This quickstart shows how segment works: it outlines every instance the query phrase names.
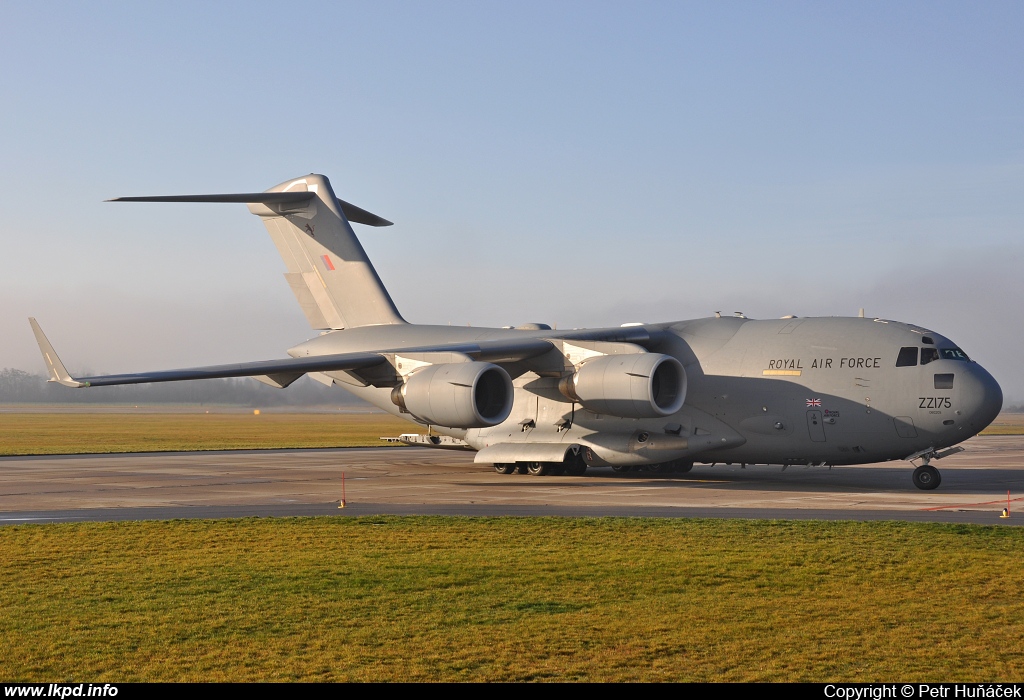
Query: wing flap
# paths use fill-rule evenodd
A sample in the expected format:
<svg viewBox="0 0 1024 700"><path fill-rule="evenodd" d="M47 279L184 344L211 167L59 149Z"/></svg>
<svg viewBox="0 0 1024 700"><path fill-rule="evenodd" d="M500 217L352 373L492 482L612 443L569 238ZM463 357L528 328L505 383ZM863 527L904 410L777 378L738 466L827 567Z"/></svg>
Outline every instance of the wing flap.
<svg viewBox="0 0 1024 700"><path fill-rule="evenodd" d="M262 383L275 388L286 388L303 376L304 373L296 373L282 373L270 375L253 375L253 378Z"/></svg>

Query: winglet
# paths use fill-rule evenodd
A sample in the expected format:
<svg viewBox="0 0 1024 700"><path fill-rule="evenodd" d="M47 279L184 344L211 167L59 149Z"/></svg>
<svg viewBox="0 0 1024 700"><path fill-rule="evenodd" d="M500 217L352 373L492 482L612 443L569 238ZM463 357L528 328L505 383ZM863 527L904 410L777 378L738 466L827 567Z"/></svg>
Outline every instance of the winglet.
<svg viewBox="0 0 1024 700"><path fill-rule="evenodd" d="M47 367L50 382L56 382L62 385L75 388L89 386L89 384L75 381L67 371L35 319L30 317L29 321Z"/></svg>

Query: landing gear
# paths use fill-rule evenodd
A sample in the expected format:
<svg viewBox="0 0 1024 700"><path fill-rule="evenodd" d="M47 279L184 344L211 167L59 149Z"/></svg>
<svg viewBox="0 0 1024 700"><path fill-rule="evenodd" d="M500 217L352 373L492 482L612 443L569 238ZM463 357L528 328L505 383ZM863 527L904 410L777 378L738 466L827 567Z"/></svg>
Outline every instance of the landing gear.
<svg viewBox="0 0 1024 700"><path fill-rule="evenodd" d="M938 487L941 482L941 477L939 472L936 468L929 465L923 465L916 468L913 473L913 482L916 487L923 490L932 490Z"/></svg>
<svg viewBox="0 0 1024 700"><path fill-rule="evenodd" d="M574 453L570 451L563 462L533 462L497 463L492 466L496 473L506 475L516 473L537 476L551 475L555 476L564 474L574 476L581 476L587 471L587 465L580 451Z"/></svg>
<svg viewBox="0 0 1024 700"><path fill-rule="evenodd" d="M673 467L672 471L679 473L687 473L691 471L693 467L693 462L691 461L678 460L672 463Z"/></svg>
<svg viewBox="0 0 1024 700"><path fill-rule="evenodd" d="M575 452L569 451L563 463L563 469L565 474L572 476L580 476L584 475L587 469L587 465L584 459L582 450Z"/></svg>
<svg viewBox="0 0 1024 700"><path fill-rule="evenodd" d="M649 465L646 468L647 471L657 474L682 473L687 473L693 468L693 462L680 459L667 462Z"/></svg>
<svg viewBox="0 0 1024 700"><path fill-rule="evenodd" d="M537 476L542 476L550 474L552 471L550 463L542 462L531 462L527 464L527 471L530 475Z"/></svg>

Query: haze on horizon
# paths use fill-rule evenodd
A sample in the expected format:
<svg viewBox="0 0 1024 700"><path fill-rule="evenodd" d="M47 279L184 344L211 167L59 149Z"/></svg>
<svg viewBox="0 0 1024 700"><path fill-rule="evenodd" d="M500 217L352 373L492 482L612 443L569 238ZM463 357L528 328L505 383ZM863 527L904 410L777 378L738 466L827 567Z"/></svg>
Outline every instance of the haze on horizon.
<svg viewBox="0 0 1024 700"><path fill-rule="evenodd" d="M865 314L917 323L950 337L995 375L1011 404L1024 401L1024 274L1024 3L792 3L311 3L295 9L269 3L77 6L11 5L0 28L0 144L0 368L44 369L25 317L37 317L71 371L122 372L273 358L313 335L281 274L285 269L261 224L240 205L109 204L102 200L129 195L254 191L311 171L327 174L339 196L395 222L389 229L355 228L402 314L411 322L502 326L537 320L570 328L682 319L741 311L751 317Z"/></svg>

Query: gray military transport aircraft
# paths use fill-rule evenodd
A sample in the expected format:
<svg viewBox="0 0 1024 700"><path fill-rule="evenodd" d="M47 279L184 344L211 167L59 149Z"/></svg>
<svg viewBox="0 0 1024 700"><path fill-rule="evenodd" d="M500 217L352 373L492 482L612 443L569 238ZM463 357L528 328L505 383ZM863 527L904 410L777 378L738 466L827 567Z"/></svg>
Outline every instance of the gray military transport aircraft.
<svg viewBox="0 0 1024 700"><path fill-rule="evenodd" d="M95 377L71 377L34 319L29 320L41 348L51 381L77 388L142 383L248 376L283 389L305 374L327 385L339 385L382 409L425 427L426 435L403 435L401 440L412 444L476 450L475 462L493 464L497 473L583 474L589 466L685 473L697 463L792 465L849 465L894 460L918 461L912 482L921 489L936 489L941 475L930 462L963 449L954 446L984 429L1002 408L1002 392L993 377L948 338L919 326L876 318L852 317L749 319L742 315L596 329L553 330L540 322L497 329L409 324L401 317L350 225L388 226L390 222L337 198L326 176L313 174L284 182L263 193L119 198L115 202L242 202L263 221L286 264L286 278L311 326L321 334L288 350L289 359Z"/></svg>

